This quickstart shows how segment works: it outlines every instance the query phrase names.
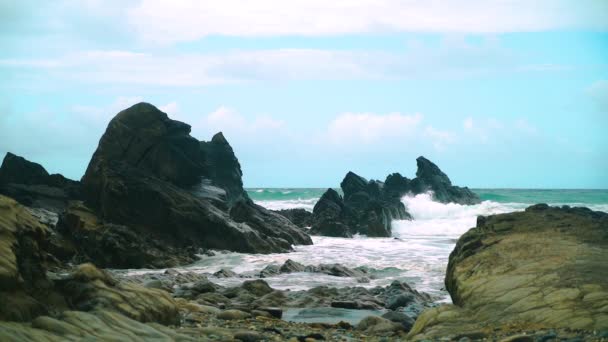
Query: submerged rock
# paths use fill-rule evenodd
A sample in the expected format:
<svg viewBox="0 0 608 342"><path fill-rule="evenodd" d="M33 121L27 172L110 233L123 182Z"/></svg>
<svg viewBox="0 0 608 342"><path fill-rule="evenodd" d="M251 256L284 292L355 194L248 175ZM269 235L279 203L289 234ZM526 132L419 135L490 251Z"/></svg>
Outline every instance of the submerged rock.
<svg viewBox="0 0 608 342"><path fill-rule="evenodd" d="M608 305L608 249L608 213L594 212L586 208L550 207L545 204L530 206L523 212L494 215L479 219L477 226L461 236L450 256L445 283L455 305L445 305L425 311L417 320L409 337L416 339L432 339L436 337L457 336L483 330L487 327L503 328L507 332L516 332L520 329L557 329L562 328L579 329L584 335L591 336L593 331L608 329L608 315L605 310Z"/></svg>
<svg viewBox="0 0 608 342"><path fill-rule="evenodd" d="M82 180L86 203L96 211L104 221L123 225L160 240L165 244L180 247L190 246L256 253L284 252L291 249L291 244L312 244L310 238L288 220L253 203L247 195L242 186L240 166L232 149L222 134L216 134L210 142L201 142L190 136L190 125L171 119L151 104L139 103L121 112L111 121L94 154Z"/></svg>

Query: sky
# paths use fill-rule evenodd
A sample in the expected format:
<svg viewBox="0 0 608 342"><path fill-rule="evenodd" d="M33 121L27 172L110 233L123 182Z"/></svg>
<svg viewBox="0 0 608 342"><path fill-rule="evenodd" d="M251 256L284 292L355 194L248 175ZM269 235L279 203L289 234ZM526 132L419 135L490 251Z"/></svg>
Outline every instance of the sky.
<svg viewBox="0 0 608 342"><path fill-rule="evenodd" d="M12 152L44 165L48 171L80 179L110 119L121 110L142 101L154 104L172 118L191 124L193 136L203 141L222 130L241 162L246 187L336 187L349 169L369 179L382 179L394 171L413 178L416 170L415 158L422 154L440 166L455 184L477 188L608 188L608 0L500 0L492 1L330 0L169 1L151 0L101 1L14 1L0 0L0 154Z"/></svg>

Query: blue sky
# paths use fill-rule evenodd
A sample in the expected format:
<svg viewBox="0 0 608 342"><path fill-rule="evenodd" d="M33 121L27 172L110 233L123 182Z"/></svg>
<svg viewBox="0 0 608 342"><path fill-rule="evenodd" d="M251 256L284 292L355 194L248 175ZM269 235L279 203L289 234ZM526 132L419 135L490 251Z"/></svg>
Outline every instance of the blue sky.
<svg viewBox="0 0 608 342"><path fill-rule="evenodd" d="M154 104L173 117L193 125L193 136L206 141L217 131L223 131L241 160L246 186L335 187L349 169L369 178L383 178L392 171L414 176L416 156L423 155L437 163L457 184L478 187L555 188L608 188L608 1L449 1L343 0L171 1L0 1L0 154L10 151L43 164L50 172L59 172L76 179L81 177L108 121L119 111L142 100Z"/></svg>

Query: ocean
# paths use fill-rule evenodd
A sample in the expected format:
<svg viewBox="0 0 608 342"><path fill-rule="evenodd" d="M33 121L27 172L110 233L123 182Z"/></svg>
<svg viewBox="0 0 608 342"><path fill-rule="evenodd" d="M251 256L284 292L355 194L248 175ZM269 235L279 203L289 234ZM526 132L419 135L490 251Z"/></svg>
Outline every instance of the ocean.
<svg viewBox="0 0 608 342"><path fill-rule="evenodd" d="M443 204L432 201L429 193L415 196L405 196L402 200L414 219L413 221L393 221L393 238L368 238L361 235L351 239L313 236L314 246L295 246L295 252L261 255L226 252L210 257L206 256L192 265L184 267L183 271L207 272L212 273L224 267L238 273L252 275L270 264L283 264L288 258L309 266L324 263L340 263L350 267L365 266L373 269L373 276L369 283L357 283L356 279L308 273L285 274L264 279L273 287L280 289L302 290L321 285L338 287L349 286L361 286L368 287L389 285L393 280L406 281L416 289L433 295L441 302L450 302L443 283L449 255L460 235L475 225L477 216L511 212L521 210L532 204L541 203L556 205L584 206L596 210L608 212L608 190L476 189L472 190L481 197L483 202L476 205ZM248 193L255 202L269 209L303 208L312 212L314 205L326 189L316 188L249 188ZM226 286L239 284L243 278L224 278L211 280Z"/></svg>

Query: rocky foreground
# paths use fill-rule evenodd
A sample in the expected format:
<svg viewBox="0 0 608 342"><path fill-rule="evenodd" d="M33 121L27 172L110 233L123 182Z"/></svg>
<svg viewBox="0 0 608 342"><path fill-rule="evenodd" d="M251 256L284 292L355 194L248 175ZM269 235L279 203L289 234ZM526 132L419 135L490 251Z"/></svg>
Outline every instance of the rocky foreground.
<svg viewBox="0 0 608 342"><path fill-rule="evenodd" d="M0 195L0 319L0 341L57 341L90 339L109 340L141 340L302 341L329 340L336 341L453 340L556 341L564 339L572 341L600 340L608 338L608 285L606 269L608 233L608 215L583 208L552 208L545 205L532 206L524 212L479 218L478 226L461 237L451 257L445 283L455 304L433 307L432 298L416 291L404 283L396 282L386 287L314 288L307 291L283 291L272 289L262 278L269 274L299 272L318 272L340 276L363 277L370 274L370 270L346 268L340 265L308 266L289 261L278 267L269 267L236 287L223 287L213 283L213 277L236 276L226 269L210 275L171 271L135 276L118 272L113 275L88 263L72 267L60 264L48 249L51 230L26 208L9 198ZM288 308L376 310L377 314L366 317L356 324L341 322L333 324L287 322L281 319Z"/></svg>

